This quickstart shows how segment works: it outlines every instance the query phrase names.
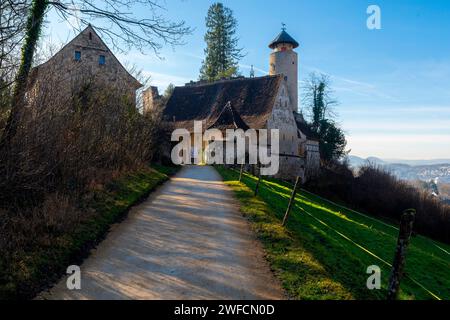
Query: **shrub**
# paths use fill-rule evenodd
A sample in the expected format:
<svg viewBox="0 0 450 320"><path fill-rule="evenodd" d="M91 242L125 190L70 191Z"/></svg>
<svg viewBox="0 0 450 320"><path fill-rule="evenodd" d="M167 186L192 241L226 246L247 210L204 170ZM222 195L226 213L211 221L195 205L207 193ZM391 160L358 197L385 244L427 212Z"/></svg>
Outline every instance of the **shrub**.
<svg viewBox="0 0 450 320"><path fill-rule="evenodd" d="M103 86L90 84L88 90L85 86L72 95L65 97L58 96L58 87L51 90L41 90L42 94L32 102L28 113L22 117L22 122L8 147L8 152L0 157L0 208L18 205L27 205L43 201L46 194L57 192L64 194L81 195L94 185L103 183L111 179L111 175L136 168L150 162L155 154L159 154L161 135L165 133L158 117L154 116L145 117L137 111L134 101L130 101L127 96Z"/></svg>
<svg viewBox="0 0 450 320"><path fill-rule="evenodd" d="M121 92L105 86L98 82L92 82L67 96L66 83L52 82L40 87L39 96L28 97L27 114L22 115L17 131L0 156L0 293L37 292L40 288L5 288L4 284L19 283L27 284L30 280L49 275L35 275L35 272L45 272L40 266L44 263L32 259L46 259L45 268L59 266L55 252L63 252L68 245L65 241L83 222L95 217L90 205L95 199L96 191L106 190L111 181L132 171L142 171L161 151L167 130L157 114L144 116L138 112L133 101Z"/></svg>
<svg viewBox="0 0 450 320"><path fill-rule="evenodd" d="M450 243L450 207L440 202L436 198L406 182L400 180L382 168L371 164L363 166L356 174L345 164L336 163L323 169L320 177L308 183L306 187L310 191L315 192L335 201L342 202L353 208L374 216L382 217L397 223L403 211L410 208L416 209L416 218L414 226L414 231L443 242Z"/></svg>

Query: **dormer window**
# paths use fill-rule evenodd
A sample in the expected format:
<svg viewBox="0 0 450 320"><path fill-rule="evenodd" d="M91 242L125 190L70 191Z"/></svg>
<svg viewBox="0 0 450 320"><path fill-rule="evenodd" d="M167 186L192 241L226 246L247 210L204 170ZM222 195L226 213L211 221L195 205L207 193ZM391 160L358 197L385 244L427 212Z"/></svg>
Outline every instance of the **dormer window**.
<svg viewBox="0 0 450 320"><path fill-rule="evenodd" d="M81 51L75 51L74 56L74 60L76 61L80 61L81 59Z"/></svg>
<svg viewBox="0 0 450 320"><path fill-rule="evenodd" d="M99 65L105 65L106 59L104 55L100 55L99 58Z"/></svg>

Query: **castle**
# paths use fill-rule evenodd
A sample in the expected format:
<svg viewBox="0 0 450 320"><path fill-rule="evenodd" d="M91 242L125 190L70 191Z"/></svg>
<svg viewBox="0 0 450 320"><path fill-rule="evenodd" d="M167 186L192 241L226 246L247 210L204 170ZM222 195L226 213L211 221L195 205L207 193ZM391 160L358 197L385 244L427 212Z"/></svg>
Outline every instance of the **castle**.
<svg viewBox="0 0 450 320"><path fill-rule="evenodd" d="M299 45L284 29L270 44L269 76L258 77L225 79L213 82L190 82L181 87L176 87L168 101L162 107L157 88L152 86L143 92L143 112L153 112L157 108L162 108L163 119L168 122L175 128L184 128L193 131L193 121L202 121L203 128L234 129L278 129L280 136L279 160L280 168L277 177L287 179L299 176L305 179L318 173L320 163L319 142L309 128L298 108L298 56L295 50ZM52 93L52 101L69 97L87 81L93 81L107 86L123 93L134 103L136 99L136 90L143 86L122 65L90 25L45 63L32 69L27 96L29 102L38 101L37 96Z"/></svg>
<svg viewBox="0 0 450 320"><path fill-rule="evenodd" d="M176 128L188 129L192 134L194 121L202 121L203 128L236 129L278 129L280 136L280 146L279 155L280 169L276 177L287 179L291 179L296 176L306 179L317 174L320 164L319 142L306 123L298 109L298 55L294 50L300 45L284 30L268 45L271 50L270 56L270 71L268 76L258 77L225 79L213 82L190 82L181 87L175 87L174 91L162 110L164 120L172 124ZM155 103L159 97L156 87L151 87L144 92L144 112L153 112L159 105Z"/></svg>

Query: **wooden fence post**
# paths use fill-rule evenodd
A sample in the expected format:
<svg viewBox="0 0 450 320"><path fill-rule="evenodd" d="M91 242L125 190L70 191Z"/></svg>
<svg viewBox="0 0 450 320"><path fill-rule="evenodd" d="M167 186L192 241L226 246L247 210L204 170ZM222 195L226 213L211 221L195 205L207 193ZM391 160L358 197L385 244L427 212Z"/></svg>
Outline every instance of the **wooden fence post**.
<svg viewBox="0 0 450 320"><path fill-rule="evenodd" d="M408 209L402 214L401 219L399 230L399 234L398 238L396 251L392 267L391 275L389 280L388 293L387 300L395 300L397 297L401 279L403 275L403 271L405 264L406 252L410 239L411 235L416 211L413 209Z"/></svg>
<svg viewBox="0 0 450 320"><path fill-rule="evenodd" d="M295 200L295 198L297 191L298 186L300 181L300 177L298 175L296 178L295 184L293 188L289 203L285 214L283 219L282 226L285 226L286 223L290 212L291 210L292 205Z"/></svg>
<svg viewBox="0 0 450 320"><path fill-rule="evenodd" d="M239 182L241 182L243 172L244 166L244 164L241 164L240 173L239 178Z"/></svg>
<svg viewBox="0 0 450 320"><path fill-rule="evenodd" d="M257 196L259 188L259 187L261 180L261 169L259 164L258 166L258 179L255 189L254 195Z"/></svg>

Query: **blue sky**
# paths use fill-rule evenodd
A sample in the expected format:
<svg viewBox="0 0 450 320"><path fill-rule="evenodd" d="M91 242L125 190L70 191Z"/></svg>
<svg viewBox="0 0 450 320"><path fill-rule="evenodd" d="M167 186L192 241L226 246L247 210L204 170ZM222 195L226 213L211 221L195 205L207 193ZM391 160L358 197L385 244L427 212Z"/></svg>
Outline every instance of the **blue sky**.
<svg viewBox="0 0 450 320"><path fill-rule="evenodd" d="M242 46L247 54L241 61L241 74L248 76L250 64L255 66L257 76L267 74L270 49L266 46L280 31L282 21L287 25L287 30L301 45L297 50L299 57L300 92L304 91L301 83L313 70L330 75L335 94L340 103L336 109L340 124L347 134L348 146L355 155L388 158L415 159L450 158L450 0L375 0L371 1L359 0L284 0L273 2L258 0L230 0L222 2L233 10L239 24L237 32ZM174 48L166 47L161 51L163 60L157 58L150 50L144 55L134 50L117 56L122 62L135 64L152 78L152 84L163 90L170 83L182 85L192 79L197 79L203 55L204 44L203 37L205 30L204 21L208 6L215 1L201 0L165 0L167 11L163 15L176 20L185 20L189 26L195 28L193 34L185 38L186 45ZM55 43L65 42L73 36L66 24L50 12L46 35ZM369 30L366 26L367 15L366 10L371 3L381 7L382 30ZM139 10L139 16L145 15L145 11Z"/></svg>

